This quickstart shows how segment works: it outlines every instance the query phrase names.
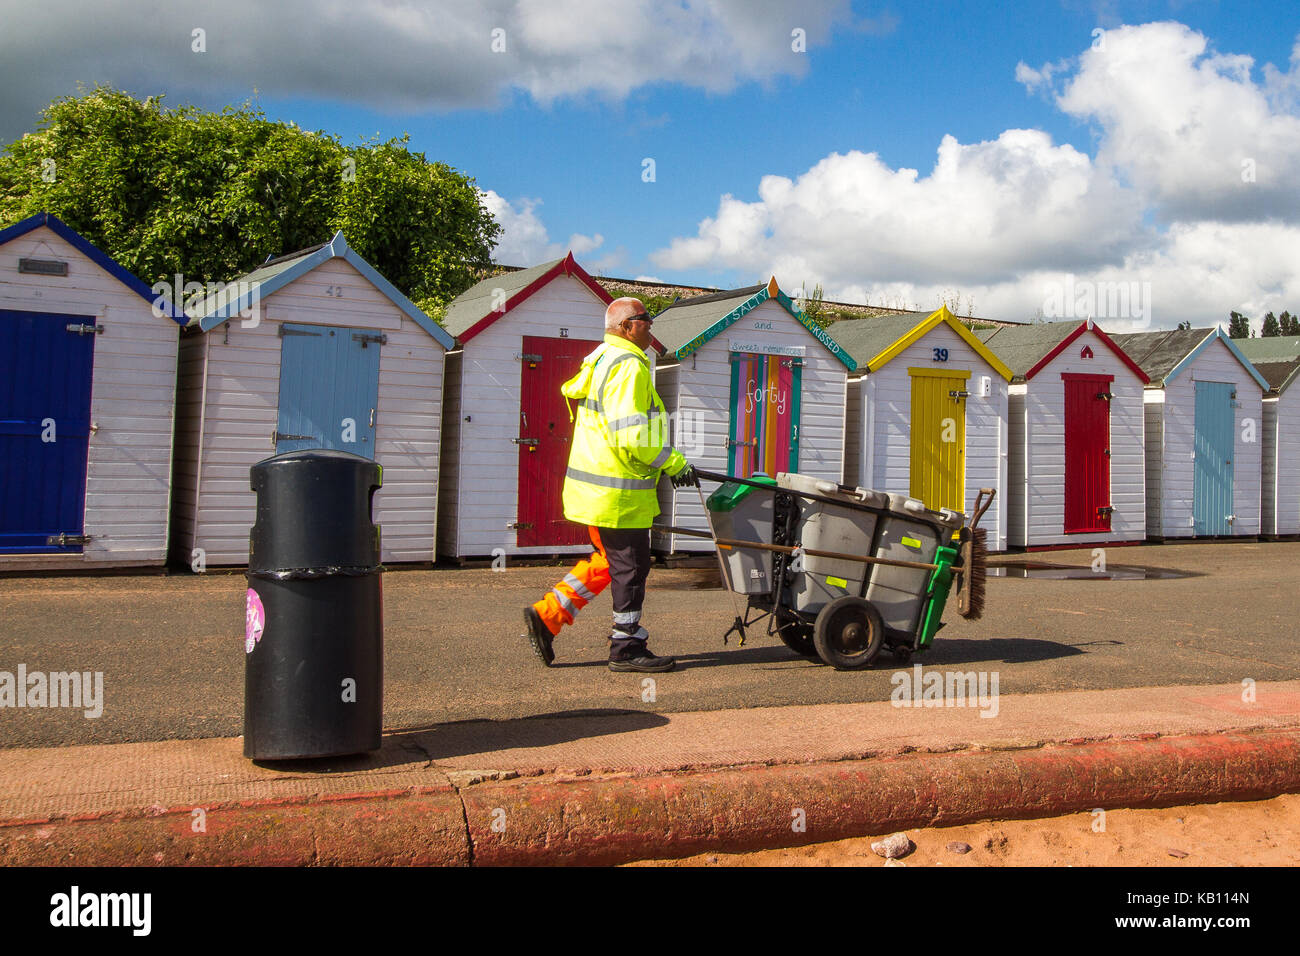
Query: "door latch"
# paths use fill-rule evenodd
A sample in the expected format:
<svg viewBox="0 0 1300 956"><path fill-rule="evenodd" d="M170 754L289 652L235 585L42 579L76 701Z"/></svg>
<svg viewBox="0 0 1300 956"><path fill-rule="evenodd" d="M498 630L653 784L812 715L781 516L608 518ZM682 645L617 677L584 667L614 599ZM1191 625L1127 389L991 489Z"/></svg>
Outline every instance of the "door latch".
<svg viewBox="0 0 1300 956"><path fill-rule="evenodd" d="M512 443L519 445L534 446L539 445L539 440L535 438L517 438L512 439Z"/></svg>
<svg viewBox="0 0 1300 956"><path fill-rule="evenodd" d="M101 324L84 324L72 323L66 325L66 331L81 335L92 334L101 334L105 331L105 327Z"/></svg>
<svg viewBox="0 0 1300 956"><path fill-rule="evenodd" d="M71 545L85 545L91 541L91 536L86 534L72 535L65 533L61 533L58 535L48 536L46 540L46 545L64 547Z"/></svg>
<svg viewBox="0 0 1300 956"><path fill-rule="evenodd" d="M273 448L280 441L309 441L314 440L316 436L312 435L301 435L280 433L274 429L271 435L271 444Z"/></svg>

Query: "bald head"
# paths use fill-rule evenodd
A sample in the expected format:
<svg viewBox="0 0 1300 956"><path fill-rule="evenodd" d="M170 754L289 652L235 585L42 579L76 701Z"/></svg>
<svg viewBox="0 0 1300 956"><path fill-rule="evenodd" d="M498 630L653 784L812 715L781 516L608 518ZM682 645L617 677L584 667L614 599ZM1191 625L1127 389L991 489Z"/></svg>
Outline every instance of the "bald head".
<svg viewBox="0 0 1300 956"><path fill-rule="evenodd" d="M630 297L624 297L615 300L608 305L605 315L605 330L611 332L618 331L622 322L635 316L645 315L646 311L645 307L640 300Z"/></svg>

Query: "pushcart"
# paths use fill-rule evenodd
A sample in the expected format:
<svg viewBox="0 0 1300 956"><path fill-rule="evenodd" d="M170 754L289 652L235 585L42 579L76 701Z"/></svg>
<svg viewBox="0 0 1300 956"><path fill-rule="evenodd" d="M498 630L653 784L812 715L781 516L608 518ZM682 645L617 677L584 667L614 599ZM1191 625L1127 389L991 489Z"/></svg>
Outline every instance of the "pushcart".
<svg viewBox="0 0 1300 956"><path fill-rule="evenodd" d="M737 632L743 645L749 629L762 623L793 651L843 670L869 667L884 648L900 662L929 647L942 624L943 611L955 584L959 614L972 619L982 614L986 549L979 521L997 493L992 488L980 488L969 524L963 514L949 509L931 510L916 498L842 485L794 473L744 478L696 470L700 478L720 484L706 499L699 493L711 530L707 533L672 527L665 530L713 539L725 588L748 599L723 639Z"/></svg>

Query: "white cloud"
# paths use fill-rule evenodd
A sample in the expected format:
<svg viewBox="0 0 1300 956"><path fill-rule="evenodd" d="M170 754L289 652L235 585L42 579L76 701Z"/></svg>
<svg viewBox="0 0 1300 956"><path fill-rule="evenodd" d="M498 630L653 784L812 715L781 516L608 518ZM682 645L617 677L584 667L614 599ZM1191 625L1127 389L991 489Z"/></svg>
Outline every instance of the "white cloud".
<svg viewBox="0 0 1300 956"><path fill-rule="evenodd" d="M39 110L55 96L76 93L75 82L104 82L142 94L164 90L174 97L246 96L252 86L269 96L311 96L397 111L493 106L517 89L540 101L591 94L618 99L643 85L665 81L721 93L746 82L804 73L808 58L792 51L791 30L804 29L808 50L827 41L834 26L854 26L847 0L690 0L669 4L652 0L350 0L227 0L219 5L182 0L144 5L137 0L43 0L38 17L20 0L0 0L0 59L7 81L0 90L0 138L11 138L31 126ZM193 52L195 29L203 29L206 52Z"/></svg>
<svg viewBox="0 0 1300 956"><path fill-rule="evenodd" d="M603 246L604 238L600 233L590 236L574 233L566 243L550 242L548 232L537 211L542 204L540 200L524 198L512 203L492 190L481 192L482 203L502 227L502 233L493 254L494 261L501 264L528 267L559 258L570 250L579 259Z"/></svg>
<svg viewBox="0 0 1300 956"><path fill-rule="evenodd" d="M1266 68L1262 85L1252 80L1250 58L1212 53L1205 38L1180 24L1157 23L1111 30L1075 60L1016 69L1016 78L1032 91L1051 92L1062 111L1095 125L1100 135L1096 160L1035 130L1006 130L991 141L965 144L945 135L929 172L889 168L874 152L833 153L796 178L763 176L755 202L724 195L693 236L679 237L650 257L662 269L776 276L790 288L821 282L826 297L929 309L956 292L981 315L1028 320L1067 276L1080 283L1150 283L1150 311L1160 327L1188 319L1200 325L1226 321L1227 310L1295 309L1300 297L1300 42L1287 72ZM1245 159L1254 159L1255 182L1241 176Z"/></svg>

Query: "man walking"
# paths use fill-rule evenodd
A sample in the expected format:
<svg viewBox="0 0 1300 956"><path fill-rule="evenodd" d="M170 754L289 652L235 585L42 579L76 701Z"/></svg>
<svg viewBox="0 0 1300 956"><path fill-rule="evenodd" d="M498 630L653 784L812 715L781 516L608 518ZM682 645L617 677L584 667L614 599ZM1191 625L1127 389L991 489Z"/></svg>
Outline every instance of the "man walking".
<svg viewBox="0 0 1300 956"><path fill-rule="evenodd" d="M652 321L639 299L620 297L606 308L604 342L585 358L578 374L562 386L562 394L579 404L562 496L565 518L588 526L595 553L582 561L539 601L524 610L528 639L539 658L548 668L554 662L553 640L564 624L572 624L578 612L612 582L614 615L608 664L611 671L656 672L672 670L676 659L652 655L647 646L648 633L640 623L650 560L650 525L659 511L656 489L661 474L668 473L677 487L699 482L683 455L668 443L668 417L653 384L646 349L650 346Z"/></svg>

